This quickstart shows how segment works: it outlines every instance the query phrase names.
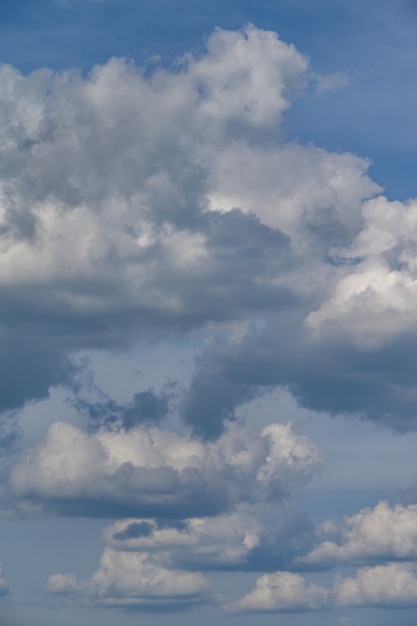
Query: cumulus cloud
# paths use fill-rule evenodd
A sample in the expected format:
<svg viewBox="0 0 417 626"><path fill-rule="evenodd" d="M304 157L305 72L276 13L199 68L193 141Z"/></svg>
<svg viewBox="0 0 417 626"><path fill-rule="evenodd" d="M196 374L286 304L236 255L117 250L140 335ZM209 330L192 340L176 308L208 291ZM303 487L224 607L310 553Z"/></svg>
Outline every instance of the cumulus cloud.
<svg viewBox="0 0 417 626"><path fill-rule="evenodd" d="M179 568L192 571L199 570L260 571L275 570L279 567L291 567L296 561L300 554L305 554L314 543L313 524L299 512L297 493L293 493L288 499L273 502L241 503L230 513L224 513L211 517L198 517L180 520L145 518L130 518L116 521L106 529L103 536L105 544L113 549L125 551L147 551L155 561L169 568Z"/></svg>
<svg viewBox="0 0 417 626"><path fill-rule="evenodd" d="M56 73L43 69L26 76L9 66L0 67L1 100L0 119L3 130L2 161L7 164L0 176L1 256L0 287L3 305L0 319L2 348L8 364L2 375L2 406L9 409L48 394L49 387L74 380L74 362L68 357L81 349L116 349L141 339L156 339L213 323L267 320L279 310L296 322L301 343L293 357L302 371L305 351L322 352L322 340L313 349L304 333L304 319L318 337L321 317L329 319L327 311L349 269L337 261L364 230L365 202L381 190L367 175L369 161L347 153L337 153L285 141L282 119L292 100L307 82L308 60L291 45L283 43L276 34L249 26L234 33L218 29L208 38L206 51L199 57L185 55L174 69L157 68L150 74L124 60L114 58L85 77L74 71ZM184 414L197 433L215 438L236 406L252 396L260 385L252 373L224 406L212 407L211 415L192 412L194 386ZM287 373L285 380L274 362L271 383L300 387L300 397L309 402L301 372ZM278 344L287 341L287 325L278 323L271 330ZM327 353L328 369L335 369L331 349ZM340 381L349 388L349 371Z"/></svg>
<svg viewBox="0 0 417 626"><path fill-rule="evenodd" d="M377 346L393 338L412 332L416 327L415 305L416 299L416 275L415 246L417 231L417 204L413 199L405 203L397 202L389 202L385 197L381 196L364 203L362 211L364 227L350 245L338 251L339 256L356 261L354 266L346 276L342 275L335 285L333 294L315 311L308 316L306 322L316 334L327 334L334 333L348 335L355 342L363 346Z"/></svg>
<svg viewBox="0 0 417 626"><path fill-rule="evenodd" d="M4 407L20 406L25 400L45 396L49 386L72 379L67 355L82 348L119 347L132 338L190 329L211 320L221 321L241 316L243 311L275 306L287 297L272 279L281 266L286 267L288 243L283 235L262 226L257 220L236 211L227 216L206 212L212 194L207 179L219 154L234 144L237 154L242 143L260 142L266 131L277 128L294 92L303 85L307 61L294 47L281 42L275 34L249 26L241 32L216 31L208 40L206 53L199 58L186 56L174 71L158 69L150 77L131 63L116 58L93 70L85 80L76 72L55 73L43 68L26 77L8 65L0 68L1 99L0 118L3 131L2 160L6 165L0 178L2 331L3 349L11 352L2 395Z"/></svg>
<svg viewBox="0 0 417 626"><path fill-rule="evenodd" d="M326 522L320 529L324 540L307 556L302 560L307 563L332 565L340 563L351 563L358 564L372 561L403 560L415 560L417 556L417 505L406 506L400 505L391 506L385 501L381 501L373 508L367 508L352 516L346 517L340 528L335 522Z"/></svg>
<svg viewBox="0 0 417 626"><path fill-rule="evenodd" d="M128 610L149 611L165 611L186 610L196 604L200 605L209 601L212 595L208 581L200 574L195 572L191 573L178 570L169 570L155 564L146 553L120 552L107 548L104 552L97 570L88 581L80 581L72 574L55 574L49 577L46 590L53 596L69 605L78 605L114 607Z"/></svg>
<svg viewBox="0 0 417 626"><path fill-rule="evenodd" d="M245 613L280 612L295 612L319 610L327 607L330 591L313 583L307 584L305 578L297 574L286 572L276 572L278 573L264 575L257 579L255 588L241 599L224 607L230 612Z"/></svg>
<svg viewBox="0 0 417 626"><path fill-rule="evenodd" d="M70 515L115 517L126 516L183 518L199 515L213 515L232 508L241 502L258 503L283 500L310 477L320 460L320 453L308 438L294 433L289 425L272 424L266 427L257 436L235 423L215 442L205 442L156 427L139 427L126 431L101 431L89 434L70 424L54 422L43 441L27 452L11 473L10 484L15 496L23 501L41 505L47 509Z"/></svg>
<svg viewBox="0 0 417 626"><path fill-rule="evenodd" d="M117 521L106 529L104 535L105 543L113 549L125 551L132 551L153 553L155 559L170 565L192 570L199 569L212 569L217 570L235 568L244 568L250 554L262 541L262 523L254 510L242 504L236 512L228 515L224 514L210 518L205 517L186 519L176 523L163 523L154 519L127 519Z"/></svg>
<svg viewBox="0 0 417 626"><path fill-rule="evenodd" d="M158 610L182 609L211 599L208 583L195 569L270 571L259 578L253 591L225 608L233 612L309 611L329 607L331 592L283 569L416 559L416 507L382 504L345 519L340 527L323 526L318 545L311 550L311 527L292 504L321 459L311 441L294 433L290 425L272 424L256 434L232 421L236 409L264 389L280 386L291 392L304 407L372 419L400 430L415 428L417 391L414 373L417 363L416 272L417 202L389 202L368 175L369 161L353 154L332 152L285 140L284 113L308 80L308 60L274 33L249 26L235 33L216 29L201 56L186 55L172 68L146 71L123 59L113 59L84 77L75 71L57 73L44 69L25 76L10 66L0 66L0 122L2 130L0 186L0 399L0 411L8 412L47 395L51 387L61 384L75 387L79 366L73 356L82 350L120 350L137 341L160 341L199 329L203 350L196 356L190 386L184 391L180 413L193 435L164 430L169 398L150 389L138 392L127 405L105 396L97 402L78 398L75 406L89 417L87 429L54 421L43 441L26 452L10 472L10 492L22 510L119 519L106 529L103 559L90 580L81 581L73 574L55 574L47 581L49 594L67 603ZM332 595L339 606L416 606L417 583L414 564L393 563L360 569L355 578L338 578ZM7 448L17 432L11 419L0 427L0 448ZM344 82L340 74L317 81L323 91ZM0 595L8 587L0 572Z"/></svg>
<svg viewBox="0 0 417 626"><path fill-rule="evenodd" d="M367 173L370 162L350 153L335 153L285 140L282 123L285 112L308 79L308 60L292 46L282 42L275 33L248 26L234 33L218 29L208 38L205 52L201 56L185 55L174 68L147 72L124 60L114 58L85 77L74 71L55 73L43 68L26 77L8 65L0 68L3 171L0 175L0 289L2 300L0 341L3 353L1 408L10 409L47 395L52 385L73 383L75 368L70 356L80 350L121 348L139 340L154 340L214 324L243 322L253 329L239 344L223 342L217 353L212 347L197 359L195 375L184 402L183 416L199 435L216 438L237 407L267 386L285 386L306 406L335 413L355 413L400 429L414 428L417 388L409 374L416 360L415 275L415 202L387 202ZM112 421L122 406L99 407Z"/></svg>
<svg viewBox="0 0 417 626"><path fill-rule="evenodd" d="M366 567L359 569L355 577L349 578L337 578L334 588L335 599L340 606L373 606L391 608L409 608L417 606L417 585L416 566L412 564L392 563L373 567Z"/></svg>

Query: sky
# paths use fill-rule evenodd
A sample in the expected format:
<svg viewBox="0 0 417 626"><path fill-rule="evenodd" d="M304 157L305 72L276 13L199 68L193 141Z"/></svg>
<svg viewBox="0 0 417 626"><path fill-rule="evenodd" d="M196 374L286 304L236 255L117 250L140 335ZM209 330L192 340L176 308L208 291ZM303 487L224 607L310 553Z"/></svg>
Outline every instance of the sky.
<svg viewBox="0 0 417 626"><path fill-rule="evenodd" d="M417 5L411 0L227 0L39 0L1 0L0 5L0 540L0 626L109 626L169 626L253 624L296 626L412 626L417 618L417 179L415 172L417 137L416 39Z"/></svg>

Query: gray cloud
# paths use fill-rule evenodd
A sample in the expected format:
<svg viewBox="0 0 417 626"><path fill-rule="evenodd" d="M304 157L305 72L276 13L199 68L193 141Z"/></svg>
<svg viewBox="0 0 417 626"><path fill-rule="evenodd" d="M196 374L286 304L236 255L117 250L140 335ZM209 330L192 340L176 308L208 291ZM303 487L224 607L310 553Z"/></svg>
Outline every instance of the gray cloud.
<svg viewBox="0 0 417 626"><path fill-rule="evenodd" d="M9 591L9 586L7 580L4 578L1 563L0 564L0 597L8 595Z"/></svg>
<svg viewBox="0 0 417 626"><path fill-rule="evenodd" d="M236 408L263 391L278 385L291 391L301 406L334 414L348 414L369 419L401 432L416 429L416 408L417 388L412 374L416 361L416 341L413 335L392 340L379 347L365 348L355 345L342 338L316 340L307 334L302 319L291 313L268 320L266 328L252 331L239 342L221 343L211 346L200 355L183 407L185 420L198 431L210 436L220 433L224 419L233 417Z"/></svg>

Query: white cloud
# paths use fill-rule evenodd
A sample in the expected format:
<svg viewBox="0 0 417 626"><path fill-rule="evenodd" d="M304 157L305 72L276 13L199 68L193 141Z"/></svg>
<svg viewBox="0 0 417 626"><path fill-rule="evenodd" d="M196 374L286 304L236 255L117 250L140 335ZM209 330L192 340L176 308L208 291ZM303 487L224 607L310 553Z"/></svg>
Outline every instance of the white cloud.
<svg viewBox="0 0 417 626"><path fill-rule="evenodd" d="M210 585L202 575L196 572L191 573L178 570L168 570L154 563L146 553L122 552L106 548L101 558L99 567L89 581L78 581L73 574L54 574L48 579L47 590L50 594L57 595L60 600L71 605L97 605L149 611L180 610L209 601L211 594Z"/></svg>
<svg viewBox="0 0 417 626"><path fill-rule="evenodd" d="M126 432L101 431L89 435L71 424L55 422L51 426L44 440L28 452L12 470L10 484L17 497L71 515L118 517L122 515L184 517L196 515L212 515L231 508L242 502L252 503L283 500L309 478L320 461L320 453L308 438L293 433L290 425L273 424L265 428L257 436L237 424L231 425L216 442L203 442L188 435L183 436L155 427L139 427Z"/></svg>
<svg viewBox="0 0 417 626"><path fill-rule="evenodd" d="M267 127L280 121L281 115L290 105L290 97L304 86L307 61L293 46L281 42L275 33L261 30L249 25L241 32L230 33L218 28L208 42L208 54L203 58L190 64L190 74L202 95L201 102L202 115L217 121L249 124L255 127Z"/></svg>
<svg viewBox="0 0 417 626"><path fill-rule="evenodd" d="M211 178L210 205L212 209L226 211L236 207L256 215L269 227L278 228L290 237L295 253L308 253L310 259L317 263L321 260L319 254L333 246L349 242L361 229L362 219L361 213L363 201L381 190L366 174L370 162L350 153L332 153L316 147L289 143L267 147L241 142L221 151L216 158Z"/></svg>
<svg viewBox="0 0 417 626"><path fill-rule="evenodd" d="M415 260L415 243L417 235L417 204L414 200L405 203L391 202L382 196L364 203L362 212L364 225L351 245L334 251L338 256L356 260L355 264L343 272L335 285L333 293L319 308L307 317L307 325L319 336L333 335L337 334L351 338L358 345L376 347L394 338L414 331L417 324L416 310L417 294L417 266Z"/></svg>
<svg viewBox="0 0 417 626"><path fill-rule="evenodd" d="M317 564L356 563L368 563L373 560L387 560L402 559L413 560L417 558L417 505L404 506L400 505L390 506L386 501L381 501L374 507L361 510L358 514L345 518L341 527L331 523L327 523L322 526L321 532L324 537L337 534L337 540L324 539L307 557L301 559L305 562Z"/></svg>
<svg viewBox="0 0 417 626"><path fill-rule="evenodd" d="M272 574L266 574L257 579L255 589L236 602L230 604L225 607L229 612L253 613L291 611L289 612L321 610L327 606L329 598L329 590L312 583L307 584L305 579L300 575L287 572L279 572Z"/></svg>
<svg viewBox="0 0 417 626"><path fill-rule="evenodd" d="M365 567L358 570L356 576L351 578L337 578L334 588L334 595L337 602L340 606L375 606L391 608L417 607L417 585L416 566L412 564L391 563L391 564L372 567Z"/></svg>
<svg viewBox="0 0 417 626"><path fill-rule="evenodd" d="M116 58L95 69L86 80L74 73L55 74L43 69L25 78L10 66L2 66L0 74L3 102L0 115L5 138L1 152L9 167L0 183L0 204L4 229L0 251L2 288L33 285L47 288L53 300L42 305L52 311L64 305L75 315L154 309L178 316L185 304L178 289L169 290L160 273L169 271L190 280L189 262L194 262L193 274L207 276L208 253L205 232L194 232L190 222L181 228L178 223L187 212L200 213L206 204L206 177L218 155L231 143L229 123L256 129L278 124L282 111L289 107L288 97L302 84L307 62L292 46L282 43L275 34L248 26L242 33L217 30L207 41L207 53L199 59L187 56L178 72L160 70L147 79L138 67Z"/></svg>
<svg viewBox="0 0 417 626"><path fill-rule="evenodd" d="M323 95L330 92L330 93L338 90L349 85L351 81L348 75L340 72L336 72L334 73L325 75L321 75L317 74L314 76L316 84L316 89L319 94Z"/></svg>

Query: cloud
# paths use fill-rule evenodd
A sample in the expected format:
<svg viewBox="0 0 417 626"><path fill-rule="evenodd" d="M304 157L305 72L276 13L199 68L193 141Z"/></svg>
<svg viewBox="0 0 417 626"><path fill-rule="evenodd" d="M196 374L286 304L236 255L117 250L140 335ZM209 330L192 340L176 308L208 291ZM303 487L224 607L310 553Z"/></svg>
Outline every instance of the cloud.
<svg viewBox="0 0 417 626"><path fill-rule="evenodd" d="M156 68L152 75L124 60L115 59L95 68L85 79L75 71L56 73L44 69L25 76L9 66L1 66L2 104L0 111L3 132L2 159L7 165L0 178L2 334L1 342L8 366L4 373L3 409L14 408L47 395L50 386L73 383L75 372L71 354L90 349L120 349L140 340L155 340L213 323L257 322L282 311L299 325L294 330L307 344L300 347L298 368L302 369L303 351L313 349L302 334L306 318L310 326L346 274L346 267L338 268L334 255L347 248L363 229L362 204L381 190L367 175L369 161L347 153L336 153L284 141L282 120L291 101L307 82L308 60L292 46L281 42L276 34L249 26L234 33L218 29L208 38L206 51L198 58L187 54L174 69ZM195 382L187 402L186 418L198 434L217 437L236 406L254 395L260 383L250 374L224 406L215 407L213 398L204 413L202 401L194 413L196 389L207 399L208 394ZM301 387L300 395L308 402L302 381L284 378L278 370L271 383ZM278 324L272 332L278 343L286 340L287 325ZM328 354L328 368L334 370L332 355ZM322 352L322 341L317 342L316 351Z"/></svg>
<svg viewBox="0 0 417 626"><path fill-rule="evenodd" d="M412 333L388 342L380 347L355 345L343 336L316 339L306 330L302 316L293 310L291 315L279 314L267 317L262 327L251 330L240 341L218 342L210 346L200 354L183 407L184 419L195 426L198 432L212 432L213 423L220 428L226 419L234 416L237 408L258 394L277 386L289 390L301 406L318 411L325 411L333 415L350 415L370 420L401 432L415 429L417 388L412 372L417 364L417 339Z"/></svg>
<svg viewBox="0 0 417 626"><path fill-rule="evenodd" d="M296 612L320 610L327 606L329 598L329 590L314 584L307 584L305 579L300 575L287 572L276 572L278 573L264 575L257 579L255 589L239 600L226 606L226 610L230 612L243 613L292 612Z"/></svg>
<svg viewBox="0 0 417 626"><path fill-rule="evenodd" d="M349 85L350 84L350 80L349 76L345 74L340 72L336 72L336 73L324 75L315 75L316 89L319 95L323 95L330 92L330 93L338 90Z"/></svg>
<svg viewBox="0 0 417 626"><path fill-rule="evenodd" d="M321 532L324 540L308 555L302 559L305 563L335 565L339 563L367 564L373 561L404 560L415 560L417 556L417 505L406 506L400 505L391 506L385 501L381 501L373 508L362 509L358 514L344 518L341 528L334 523L328 522L321 526Z"/></svg>
<svg viewBox="0 0 417 626"><path fill-rule="evenodd" d="M417 606L417 587L416 566L411 564L390 563L392 564L360 568L354 578L338 578L335 583L334 592L337 603L342 607L355 606L370 606L390 608L411 608Z"/></svg>
<svg viewBox="0 0 417 626"><path fill-rule="evenodd" d="M75 71L55 73L44 68L26 76L6 64L0 67L1 100L0 119L3 131L2 162L7 163L0 176L1 263L0 284L2 299L2 351L10 356L3 378L2 407L20 407L25 401L46 396L51 385L70 382L73 373L67 356L81 349L120 348L137 339L186 331L212 321L223 321L242 317L249 311L278 306L288 300L288 290L274 284L274 276L288 265L288 243L286 237L260 224L258 220L237 210L228 215L206 212L211 196L208 177L219 154L233 144L238 154L240 145L259 141L279 125L292 95L302 87L308 62L294 47L281 42L275 34L249 26L239 32L216 31L207 41L207 52L198 59L188 54L173 71L157 69L150 77L132 63L114 58L84 78Z"/></svg>
<svg viewBox="0 0 417 626"><path fill-rule="evenodd" d="M186 55L172 68L147 72L128 61L114 58L85 77L74 71L55 73L44 68L26 76L9 66L0 67L1 100L0 121L3 129L2 162L7 164L0 176L0 239L1 347L4 355L0 409L9 410L46 396L53 385L74 383L76 370L72 356L81 350L123 349L138 341L157 341L196 329L209 336L216 324L225 334L218 349L212 346L196 360L196 370L183 407L184 418L201 437L217 438L238 407L266 387L281 386L291 390L302 405L334 414L351 413L403 430L414 428L417 389L410 374L416 361L415 272L415 202L388 202L367 173L370 162L350 153L337 153L285 140L283 118L292 100L308 82L309 61L292 46L282 42L275 33L248 26L236 33L218 29L208 38L206 49L200 56ZM246 324L249 332L240 342L226 342L236 322ZM112 420L125 410L111 403L98 408Z"/></svg>
<svg viewBox="0 0 417 626"><path fill-rule="evenodd" d="M156 612L187 610L196 604L200 605L210 601L212 593L208 581L200 574L196 572L191 573L178 570L168 570L152 562L146 554L116 551L106 548L101 558L99 567L89 581L78 581L74 575L55 574L49 577L47 584L47 591L58 600L68 605L76 605L99 606L141 611Z"/></svg>
<svg viewBox="0 0 417 626"><path fill-rule="evenodd" d="M147 424L158 423L162 418L166 416L168 411L168 399L165 393L158 395L150 390L146 390L134 394L132 400L126 404L121 404L109 397L105 397L102 401L93 402L77 396L74 401L74 407L87 415L89 427L93 430L97 430L102 428L131 430L140 424Z"/></svg>
<svg viewBox="0 0 417 626"><path fill-rule="evenodd" d="M307 323L316 333L346 335L363 347L368 345L377 347L391 339L414 331L416 324L414 309L416 300L415 255L417 204L413 199L405 203L391 202L382 196L365 202L362 212L364 220L364 227L350 245L339 250L339 255L356 262L348 274L340 277L330 298L322 304L320 308L308 316Z"/></svg>
<svg viewBox="0 0 417 626"><path fill-rule="evenodd" d="M290 425L271 424L256 435L236 424L231 426L217 442L206 443L185 435L180 435L154 427L137 427L127 432L101 431L89 434L68 423L53 422L43 441L27 452L11 472L10 485L15 496L23 502L34 504L64 515L95 517L119 517L123 516L183 518L193 516L214 515L232 508L241 502L256 503L282 501L308 479L320 461L320 453L307 437L294 434Z"/></svg>
<svg viewBox="0 0 417 626"><path fill-rule="evenodd" d="M213 517L193 518L184 520L176 524L172 522L162 523L154 519L127 519L117 521L106 529L104 535L105 543L113 549L120 550L152 553L154 558L172 567L179 567L193 571L197 569L244 569L251 552L261 543L263 530L261 521L252 508L242 505L236 512L228 515L224 514Z"/></svg>
<svg viewBox="0 0 417 626"><path fill-rule="evenodd" d="M294 491L287 499L271 502L241 503L230 513L224 513L211 517L197 517L181 520L145 518L132 518L118 520L106 528L103 536L105 544L113 549L124 551L144 551L152 555L155 561L169 568L177 568L193 571L199 570L212 571L262 571L293 566L300 554L304 555L310 550L314 540L312 523L299 511L298 494Z"/></svg>
<svg viewBox="0 0 417 626"><path fill-rule="evenodd" d="M4 577L1 562L0 564L0 597L8 595L9 591L9 585L7 581Z"/></svg>

